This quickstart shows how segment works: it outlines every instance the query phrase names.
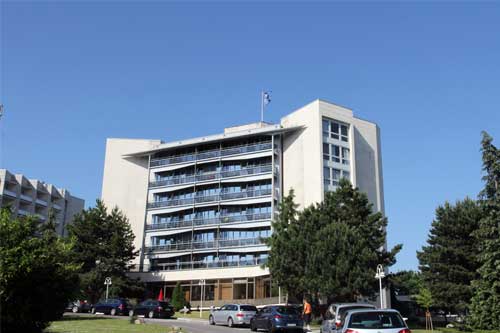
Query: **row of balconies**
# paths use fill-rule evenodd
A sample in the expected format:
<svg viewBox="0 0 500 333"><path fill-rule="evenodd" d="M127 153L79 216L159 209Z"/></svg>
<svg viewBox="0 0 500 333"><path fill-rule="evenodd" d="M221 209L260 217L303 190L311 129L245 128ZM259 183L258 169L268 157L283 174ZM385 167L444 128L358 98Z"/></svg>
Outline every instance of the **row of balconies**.
<svg viewBox="0 0 500 333"><path fill-rule="evenodd" d="M173 263L158 263L152 266L144 267L144 271L170 271L185 270L202 269L221 268L236 267L259 266L267 263L267 258L252 258L254 259L232 260L225 260L203 261L196 261Z"/></svg>
<svg viewBox="0 0 500 333"><path fill-rule="evenodd" d="M197 250L208 249L223 248L242 247L260 245L265 243L263 238L249 238L245 239L215 239L211 241L193 242L192 241L186 242L179 242L163 245L155 245L146 247L146 253L161 252L184 251L189 250Z"/></svg>
<svg viewBox="0 0 500 333"><path fill-rule="evenodd" d="M169 207L189 205L200 203L217 202L221 201L239 199L246 198L250 198L271 195L272 191L271 189L261 189L259 190L255 190L236 192L220 193L212 195L200 196L195 196L191 198L179 199L169 199L160 201L150 202L148 203L147 207L151 209L152 208Z"/></svg>
<svg viewBox="0 0 500 333"><path fill-rule="evenodd" d="M246 222L260 220L269 220L271 217L271 213L258 213L256 214L232 215L222 215L217 217L211 218L198 218L186 220L176 221L171 221L163 223L151 224L146 224L146 230L154 230L169 229L199 226L212 225L216 225L225 223L240 222Z"/></svg>
<svg viewBox="0 0 500 333"><path fill-rule="evenodd" d="M245 145L238 146L204 151L193 153L191 153L163 158L152 159L150 162L150 167L158 167L167 165L180 163L197 161L214 158L235 155L266 150L272 149L272 141L261 142L261 143Z"/></svg>
<svg viewBox="0 0 500 333"><path fill-rule="evenodd" d="M272 165L270 164L255 167L243 168L239 170L225 171L203 173L195 175L195 174L175 176L171 178L162 180L152 181L149 184L150 188L152 187L169 186L190 183L207 181L240 176L253 175L264 173L268 173L272 171Z"/></svg>
<svg viewBox="0 0 500 333"><path fill-rule="evenodd" d="M29 203L33 203L33 197L21 193L19 196L19 199L24 202ZM49 205L47 201L37 198L35 200L35 204L40 206L47 207ZM18 197L16 193L10 190L4 189L3 192L4 195L14 198ZM57 204L53 202L50 206L57 210L61 210L61 207Z"/></svg>

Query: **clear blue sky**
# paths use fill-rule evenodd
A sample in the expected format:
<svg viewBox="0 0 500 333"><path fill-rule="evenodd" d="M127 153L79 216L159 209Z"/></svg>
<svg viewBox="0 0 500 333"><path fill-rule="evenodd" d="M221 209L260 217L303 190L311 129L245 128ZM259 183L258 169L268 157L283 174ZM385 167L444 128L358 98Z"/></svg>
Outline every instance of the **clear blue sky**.
<svg viewBox="0 0 500 333"><path fill-rule="evenodd" d="M217 133L227 126L255 121L259 118L259 93L262 88L273 90L273 100L266 112L266 120L277 122L281 116L317 98L322 98L353 109L356 116L376 122L381 128L386 211L389 220L388 239L390 246L401 241L404 247L393 270L418 268L415 253L424 243L437 205L469 196L475 197L481 188L480 131L486 129L500 146L500 3L348 3L205 3L73 2L1 2L1 65L1 103L5 104L6 112L2 121L2 167L67 188L90 205L100 196L106 137L149 138L171 140Z"/></svg>

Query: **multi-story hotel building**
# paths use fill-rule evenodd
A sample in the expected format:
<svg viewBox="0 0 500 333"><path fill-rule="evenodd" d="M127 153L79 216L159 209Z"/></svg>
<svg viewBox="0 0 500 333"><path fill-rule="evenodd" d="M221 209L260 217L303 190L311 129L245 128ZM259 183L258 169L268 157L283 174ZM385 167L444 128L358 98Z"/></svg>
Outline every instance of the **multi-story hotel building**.
<svg viewBox="0 0 500 333"><path fill-rule="evenodd" d="M258 123L226 128L222 134L166 143L159 140L107 139L102 198L109 207L118 206L129 218L136 237L135 246L141 251L135 262L137 275L154 289L164 288L168 297L177 281L181 283L187 299L195 306L201 298L200 280L205 282L203 299L205 304L219 304L233 300L243 301L258 304L278 301L279 287L274 284L268 270L261 266L266 262L269 249L263 240L272 233L271 222L281 197L293 187L297 202L302 208L323 199L325 191L334 190L343 176L367 194L376 211L384 211L379 129L375 124L354 117L351 110L320 100L316 100L281 119L281 124Z"/></svg>
<svg viewBox="0 0 500 333"><path fill-rule="evenodd" d="M63 236L67 235L67 225L71 223L75 214L83 210L84 206L84 200L71 195L68 190L60 188L36 179L29 179L21 174L13 174L5 169L0 169L0 207L9 207L15 216L24 216L33 215L41 222L47 222L52 211L56 226L56 230L59 235Z"/></svg>

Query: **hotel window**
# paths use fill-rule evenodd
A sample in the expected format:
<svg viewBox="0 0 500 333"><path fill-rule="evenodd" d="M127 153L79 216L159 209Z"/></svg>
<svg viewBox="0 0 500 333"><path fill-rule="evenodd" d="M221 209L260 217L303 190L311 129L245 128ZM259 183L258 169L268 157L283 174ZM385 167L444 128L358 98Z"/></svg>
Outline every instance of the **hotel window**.
<svg viewBox="0 0 500 333"><path fill-rule="evenodd" d="M341 132L341 140L347 142L348 142L348 129L347 125L342 124L341 126L340 124Z"/></svg>
<svg viewBox="0 0 500 333"><path fill-rule="evenodd" d="M337 169L333 169L332 172L332 185L337 186L339 185L340 178L341 174L341 170Z"/></svg>
<svg viewBox="0 0 500 333"><path fill-rule="evenodd" d="M330 173L330 168L326 167L324 167L324 186L326 187L330 185L331 183L330 176L331 178Z"/></svg>
<svg viewBox="0 0 500 333"><path fill-rule="evenodd" d="M346 142L348 142L348 139L349 125L334 121L323 120L322 124L323 136L326 137L330 136L332 139L339 140Z"/></svg>
<svg viewBox="0 0 500 333"><path fill-rule="evenodd" d="M350 153L349 148L342 147L342 164L347 165L349 165L350 157Z"/></svg>
<svg viewBox="0 0 500 333"><path fill-rule="evenodd" d="M340 147L336 145L332 145L332 158L333 162L341 163L340 162Z"/></svg>
<svg viewBox="0 0 500 333"><path fill-rule="evenodd" d="M326 161L330 160L329 144L327 143L323 143L323 159Z"/></svg>
<svg viewBox="0 0 500 333"><path fill-rule="evenodd" d="M328 120L324 120L323 119L322 124L323 137L328 137L329 135L329 122Z"/></svg>
<svg viewBox="0 0 500 333"><path fill-rule="evenodd" d="M348 171L343 170L342 175L342 177L350 181L350 172Z"/></svg>

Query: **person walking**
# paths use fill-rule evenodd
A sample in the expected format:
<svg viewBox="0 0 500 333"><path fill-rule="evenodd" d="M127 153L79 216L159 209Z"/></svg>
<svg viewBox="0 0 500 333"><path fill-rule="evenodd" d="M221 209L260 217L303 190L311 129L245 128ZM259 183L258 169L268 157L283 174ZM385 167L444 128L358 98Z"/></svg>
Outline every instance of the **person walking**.
<svg viewBox="0 0 500 333"><path fill-rule="evenodd" d="M312 307L308 299L306 297L304 300L303 309L303 313L304 323L306 326L306 332L311 332L310 323L311 323L312 311Z"/></svg>

